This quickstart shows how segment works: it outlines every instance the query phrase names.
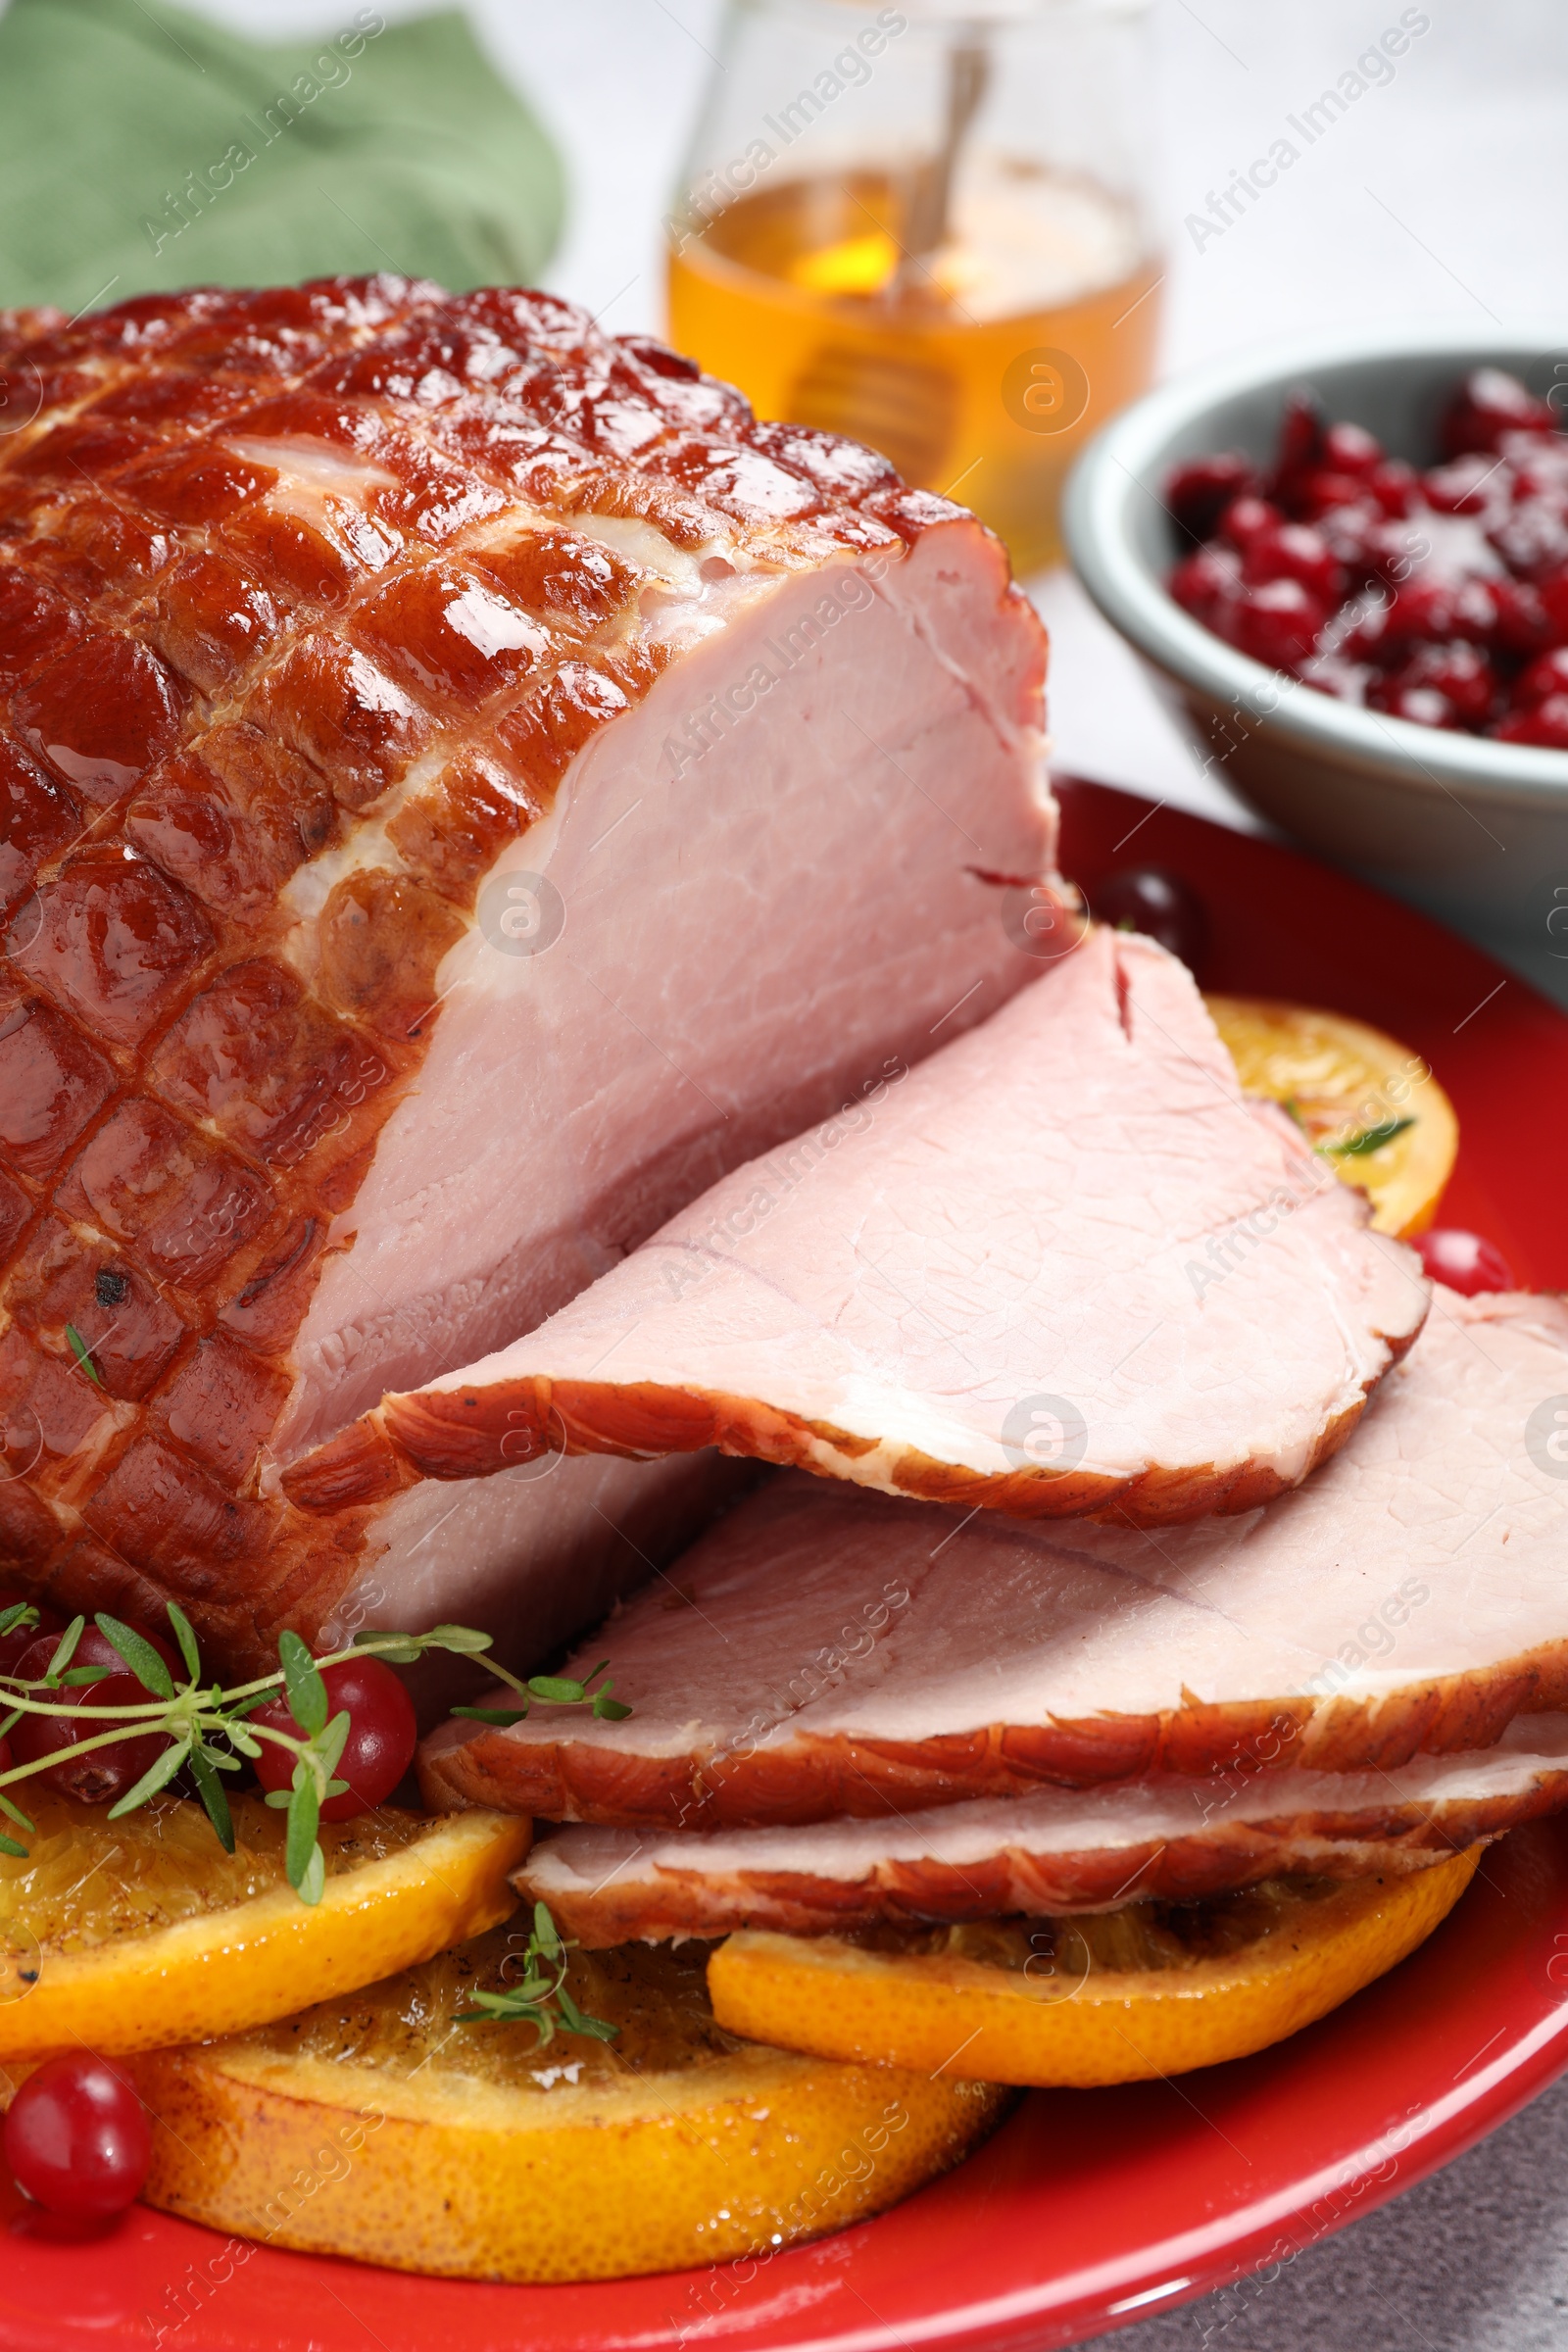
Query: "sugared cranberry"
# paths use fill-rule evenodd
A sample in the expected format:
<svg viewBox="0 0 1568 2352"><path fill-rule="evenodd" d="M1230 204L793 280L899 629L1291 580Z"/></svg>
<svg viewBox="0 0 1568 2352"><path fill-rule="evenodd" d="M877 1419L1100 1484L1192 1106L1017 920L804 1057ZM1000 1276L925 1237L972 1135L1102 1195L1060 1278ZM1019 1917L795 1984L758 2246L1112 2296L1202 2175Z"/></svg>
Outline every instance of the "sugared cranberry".
<svg viewBox="0 0 1568 2352"><path fill-rule="evenodd" d="M1530 708L1556 694L1568 695L1568 647L1559 647L1536 657L1513 683L1512 698L1516 708Z"/></svg>
<svg viewBox="0 0 1568 2352"><path fill-rule="evenodd" d="M1366 699L1368 707L1380 710L1389 715L1430 728L1451 731L1463 729L1457 710L1440 690L1426 685L1399 685L1391 680L1375 679L1368 684Z"/></svg>
<svg viewBox="0 0 1568 2352"><path fill-rule="evenodd" d="M1293 477L1279 488L1279 496L1293 517L1309 521L1319 521L1332 512L1359 503L1367 494L1367 478L1324 467L1319 467Z"/></svg>
<svg viewBox="0 0 1568 2352"><path fill-rule="evenodd" d="M1327 616L1327 607L1297 579L1273 580L1246 590L1234 609L1232 642L1250 657L1275 668L1289 670L1311 656Z"/></svg>
<svg viewBox="0 0 1568 2352"><path fill-rule="evenodd" d="M1515 507L1503 519L1489 527L1486 536L1512 572L1522 578L1544 584L1568 567L1568 517L1555 506L1534 498Z"/></svg>
<svg viewBox="0 0 1568 2352"><path fill-rule="evenodd" d="M1568 643L1568 567L1543 578L1536 586L1537 601L1544 624L1544 643L1549 647Z"/></svg>
<svg viewBox="0 0 1568 2352"><path fill-rule="evenodd" d="M1193 969L1200 962L1207 936L1207 919L1200 900L1185 881L1165 868L1142 864L1110 874L1093 893L1092 911L1097 920L1115 928L1128 929L1152 938Z"/></svg>
<svg viewBox="0 0 1568 2352"><path fill-rule="evenodd" d="M1440 514L1474 515L1506 503L1511 496L1511 474L1505 464L1493 456L1467 455L1429 469L1421 480L1422 495L1429 506Z"/></svg>
<svg viewBox="0 0 1568 2352"><path fill-rule="evenodd" d="M1396 518L1408 515L1419 494L1420 478L1415 467L1404 461L1385 460L1370 469L1360 487L1363 493L1370 493L1386 515Z"/></svg>
<svg viewBox="0 0 1568 2352"><path fill-rule="evenodd" d="M1386 614L1381 638L1386 654L1422 644L1446 643L1459 640L1482 645L1490 640L1496 624L1496 606L1490 582L1475 579L1447 580L1419 576L1397 588Z"/></svg>
<svg viewBox="0 0 1568 2352"><path fill-rule="evenodd" d="M1494 642L1501 652L1515 656L1529 655L1555 642L1568 642L1568 597L1564 597L1561 628L1555 628L1542 593L1530 584L1502 578L1489 582L1495 609Z"/></svg>
<svg viewBox="0 0 1568 2352"><path fill-rule="evenodd" d="M416 1715L408 1690L390 1667L375 1657L350 1659L321 1670L330 1716L346 1709L352 1718L349 1736L336 1776L349 1784L347 1790L323 1803L320 1818L330 1821L348 1820L382 1802L396 1789L412 1763L417 1739ZM264 1740L256 1771L266 1789L290 1788L295 1762L289 1750ZM285 1699L279 1698L256 1710L251 1720L298 1738L304 1736Z"/></svg>
<svg viewBox="0 0 1568 2352"><path fill-rule="evenodd" d="M1568 751L1568 694L1557 693L1550 696L1531 708L1513 711L1492 730L1497 739L1523 745Z"/></svg>
<svg viewBox="0 0 1568 2352"><path fill-rule="evenodd" d="M1283 409L1277 447L1275 480L1276 486L1312 469L1323 464L1326 436L1322 411L1316 396L1308 390L1297 389L1288 396Z"/></svg>
<svg viewBox="0 0 1568 2352"><path fill-rule="evenodd" d="M1233 547L1244 551L1251 539L1278 526L1285 518L1280 509L1261 497L1249 494L1237 498L1226 508L1220 519L1220 533Z"/></svg>
<svg viewBox="0 0 1568 2352"><path fill-rule="evenodd" d="M1253 462L1238 451L1192 459L1174 467L1166 483L1165 503L1179 525L1197 541L1206 540L1213 532L1225 508L1239 497L1256 490L1259 476Z"/></svg>
<svg viewBox="0 0 1568 2352"><path fill-rule="evenodd" d="M1430 1278L1467 1296L1514 1289L1514 1276L1504 1257L1492 1243L1468 1230L1434 1228L1416 1237L1412 1245Z"/></svg>
<svg viewBox="0 0 1568 2352"><path fill-rule="evenodd" d="M1515 377L1496 368L1482 368L1468 375L1444 414L1440 434L1443 449L1451 457L1470 452L1496 452L1504 434L1511 432L1550 433L1558 429L1555 414L1545 401L1537 398Z"/></svg>
<svg viewBox="0 0 1568 2352"><path fill-rule="evenodd" d="M45 2060L17 2092L4 2122L4 2156L14 2178L29 2197L51 2211L81 2220L103 2220L122 2212L140 2194L151 2163L151 2136L147 2114L131 2082L94 2053L78 2051Z"/></svg>
<svg viewBox="0 0 1568 2352"><path fill-rule="evenodd" d="M1213 617L1222 600L1233 594L1239 582L1239 568L1231 551L1202 548L1184 559L1173 568L1168 584L1171 595L1182 608L1205 625L1212 625Z"/></svg>
<svg viewBox="0 0 1568 2352"><path fill-rule="evenodd" d="M1335 557L1322 534L1309 524L1282 522L1256 532L1244 544L1243 578L1250 586L1280 579L1297 579L1330 608L1339 602L1348 587L1346 568Z"/></svg>
<svg viewBox="0 0 1568 2352"><path fill-rule="evenodd" d="M1403 715L1402 698L1420 689L1432 689L1444 696L1462 724L1481 726L1498 702L1500 687L1497 675L1487 656L1475 646L1458 640L1449 644L1421 644L1414 649L1405 662L1367 697L1374 706Z"/></svg>
<svg viewBox="0 0 1568 2352"><path fill-rule="evenodd" d="M1369 473L1384 461L1383 447L1369 431L1354 422L1345 421L1329 425L1323 440L1323 465L1329 468L1349 475Z"/></svg>

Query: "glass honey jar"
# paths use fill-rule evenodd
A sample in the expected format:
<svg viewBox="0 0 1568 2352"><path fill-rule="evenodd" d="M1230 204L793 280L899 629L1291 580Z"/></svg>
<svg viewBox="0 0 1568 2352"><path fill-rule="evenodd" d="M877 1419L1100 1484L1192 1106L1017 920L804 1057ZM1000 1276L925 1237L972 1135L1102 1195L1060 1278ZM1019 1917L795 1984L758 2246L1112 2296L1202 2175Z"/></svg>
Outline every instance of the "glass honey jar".
<svg viewBox="0 0 1568 2352"><path fill-rule="evenodd" d="M710 371L741 386L760 415L814 424L872 444L912 482L967 503L1006 540L1020 573L1059 560L1055 511L1061 480L1085 439L1152 380L1162 270L1149 222L1148 0L996 0L973 12L929 0L730 0L715 65L667 221L669 338Z"/></svg>

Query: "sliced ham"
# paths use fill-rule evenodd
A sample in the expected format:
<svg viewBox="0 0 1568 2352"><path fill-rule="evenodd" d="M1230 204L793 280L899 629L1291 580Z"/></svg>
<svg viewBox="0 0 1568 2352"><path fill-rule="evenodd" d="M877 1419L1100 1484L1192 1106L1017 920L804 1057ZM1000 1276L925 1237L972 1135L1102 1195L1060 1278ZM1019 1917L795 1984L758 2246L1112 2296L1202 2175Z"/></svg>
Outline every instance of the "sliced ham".
<svg viewBox="0 0 1568 2352"><path fill-rule="evenodd" d="M1366 1199L1343 1187L1281 1110L1242 1099L1233 1065L1185 968L1149 940L1099 930L990 1019L867 1102L727 1177L542 1328L493 1357L384 1403L284 1480L296 1501L373 1495L415 1477L471 1477L532 1449L598 1449L642 1455L712 1445L894 1493L1046 1517L1106 1510L1149 1525L1249 1509L1301 1480L1345 1440L1375 1384L1420 1329L1430 1294L1411 1252L1370 1230Z"/></svg>
<svg viewBox="0 0 1568 2352"><path fill-rule="evenodd" d="M1244 1762L1341 1771L1401 1766L1417 1754L1489 1747L1518 1712L1568 1707L1568 1485L1525 1437L1540 1400L1568 1393L1568 1307L1554 1296L1466 1299L1441 1289L1428 1323L1343 1450L1311 1482L1253 1513L1153 1532L1092 1522L1066 1528L906 1503L786 1472L743 1502L586 1643L567 1674L609 1654L630 1720L592 1723L545 1708L506 1731L449 1723L425 1744L421 1768L434 1800L498 1804L550 1819L687 1826L816 1821L1026 1791L1043 1781L1074 1786Z"/></svg>
<svg viewBox="0 0 1568 2352"><path fill-rule="evenodd" d="M996 541L958 508L906 489L883 460L829 435L755 421L741 397L654 342L607 337L567 303L511 290L462 294L388 276L268 291L147 296L70 323L48 313L0 316L8 384L0 475L0 1554L51 1597L152 1614L176 1595L227 1662L262 1654L282 1623L313 1635L376 1586L390 1615L454 1614L474 1571L495 1583L544 1549L577 1557L598 1525L581 1479L471 1497L447 1523L480 1532L479 1559L421 1504L346 1494L305 1515L280 1493L276 1471L380 1398L471 1361L536 1324L726 1170L849 1102L995 1008L1039 967L1008 931L1004 888L1051 872L1054 814L1041 767L1044 636ZM617 1490L669 1494L663 1474Z"/></svg>
<svg viewBox="0 0 1568 2352"><path fill-rule="evenodd" d="M938 1921L1105 1909L1140 1898L1194 1899L1286 1871L1347 1877L1412 1870L1568 1802L1568 1716L1544 1715L1517 1721L1497 1745L1474 1756L1424 1758L1392 1771L1339 1776L1302 1770L1188 1778L1163 1774L1117 1788L1084 1791L1041 1790L1020 1798L984 1800L885 1820L687 1834L573 1826L538 1841L513 1881L526 1898L546 1901L560 1928L589 1947L684 1936L716 1936L747 1926L806 1934L852 1930L889 1921Z"/></svg>

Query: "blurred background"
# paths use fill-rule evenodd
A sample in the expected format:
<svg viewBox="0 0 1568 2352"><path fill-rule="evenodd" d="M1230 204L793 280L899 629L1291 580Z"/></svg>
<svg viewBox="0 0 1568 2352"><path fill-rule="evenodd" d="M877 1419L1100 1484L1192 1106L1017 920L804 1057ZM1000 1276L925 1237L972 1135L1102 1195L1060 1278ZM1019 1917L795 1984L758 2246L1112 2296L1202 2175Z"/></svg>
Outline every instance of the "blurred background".
<svg viewBox="0 0 1568 2352"><path fill-rule="evenodd" d="M309 0L12 0L0 20L0 169L12 181L0 218L0 300L52 299L72 309L149 285L398 266L466 284L504 277L541 282L586 305L611 331L667 331L758 401L882 441L912 474L976 505L1005 530L1054 634L1051 720L1058 765L1245 825L1258 824L1152 691L1135 659L1053 560L1052 496L1065 458L1143 382L1280 333L1361 322L1533 323L1563 301L1562 220L1568 216L1568 10L1555 0L1200 0L994 1L989 55L967 65L925 1L800 0L729 11L722 0L481 0L439 16L396 0L369 11ZM967 115L1005 108L1009 154L1037 172L972 191L967 220L943 217L942 189L903 190L901 212L875 181L890 139L968 148ZM202 217L166 159L220 157L239 114L266 131L269 99L324 47L337 58L262 167ZM1088 395L1052 362L1011 389L1013 421L980 432L972 386L983 379L993 416L995 321L1007 345L1089 353ZM879 307L903 368L838 349L811 369L822 316ZM1400 23L1425 26L1328 126L1308 110ZM836 215L774 202L780 179L797 191L818 173L855 187ZM1246 204L1225 192L1283 138L1298 155ZM786 111L808 88L826 93L814 118ZM248 46L209 50L192 25ZM758 172L758 139L779 160Z"/></svg>

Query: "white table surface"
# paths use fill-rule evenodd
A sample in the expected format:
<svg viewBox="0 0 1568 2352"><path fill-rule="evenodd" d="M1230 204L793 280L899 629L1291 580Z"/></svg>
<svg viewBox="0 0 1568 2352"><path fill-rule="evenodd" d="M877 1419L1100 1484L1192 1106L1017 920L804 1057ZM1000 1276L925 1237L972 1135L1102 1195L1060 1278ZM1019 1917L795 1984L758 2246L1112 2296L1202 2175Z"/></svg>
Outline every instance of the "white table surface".
<svg viewBox="0 0 1568 2352"><path fill-rule="evenodd" d="M1568 4L1563 0L1424 0L1433 25L1402 60L1395 82L1371 93L1227 236L1196 251L1181 222L1401 14L1397 0L1154 0L1160 80L1161 182L1170 248L1163 367L1171 370L1279 332L1404 317L1507 322L1563 310L1568 351ZM1568 2352L1568 2080L1444 2173L1300 2257L1263 2291L1234 2290L1137 2324L1103 2342L1145 2352ZM469 0L468 13L499 66L526 86L568 157L573 198L570 229L547 280L621 331L662 327L660 221L710 57L721 0ZM1129 654L1063 574L1036 584L1053 634L1052 723L1058 763L1242 827L1257 821L1197 762ZM255 33L325 29L342 16L318 0L184 0ZM379 0L388 18L417 12L403 0Z"/></svg>

